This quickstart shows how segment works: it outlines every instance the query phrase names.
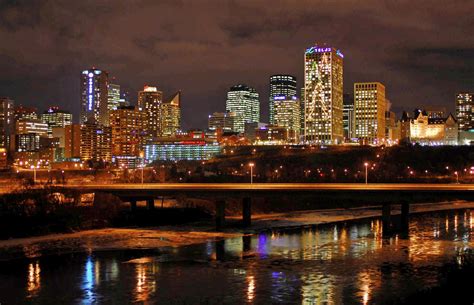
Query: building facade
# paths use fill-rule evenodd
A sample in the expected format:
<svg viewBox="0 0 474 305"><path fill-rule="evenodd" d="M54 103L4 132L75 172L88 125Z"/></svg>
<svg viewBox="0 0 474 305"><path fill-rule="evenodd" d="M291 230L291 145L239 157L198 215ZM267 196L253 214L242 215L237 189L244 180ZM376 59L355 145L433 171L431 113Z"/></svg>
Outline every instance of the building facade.
<svg viewBox="0 0 474 305"><path fill-rule="evenodd" d="M274 102L275 98L280 97L292 97L297 95L297 84L296 77L289 75L282 75L274 75L270 76L269 112L269 118L270 124L275 124L274 119Z"/></svg>
<svg viewBox="0 0 474 305"><path fill-rule="evenodd" d="M94 161L111 162L112 158L112 133L110 127L97 124L86 123L81 125L81 134L80 157L82 161L86 161L90 160Z"/></svg>
<svg viewBox="0 0 474 305"><path fill-rule="evenodd" d="M425 110L416 109L413 120L410 120L410 142L417 143L424 145L458 145L458 124L454 116L450 114L445 118L430 118Z"/></svg>
<svg viewBox="0 0 474 305"><path fill-rule="evenodd" d="M123 102L121 100L120 90L120 86L121 85L110 83L108 85L108 111L116 110Z"/></svg>
<svg viewBox="0 0 474 305"><path fill-rule="evenodd" d="M305 123L304 138L306 143L323 144L340 144L343 140L343 76L343 54L335 48L323 46L313 46L305 50L304 65L304 71Z"/></svg>
<svg viewBox="0 0 474 305"><path fill-rule="evenodd" d="M352 95L348 94L344 94L343 101L343 126L344 138L345 142L349 142L351 139L355 137L354 134L355 125L354 116L354 99Z"/></svg>
<svg viewBox="0 0 474 305"><path fill-rule="evenodd" d="M223 132L235 132L236 114L233 112L215 112L211 115L209 115L208 120L208 129L211 130L220 130Z"/></svg>
<svg viewBox="0 0 474 305"><path fill-rule="evenodd" d="M80 122L81 124L88 123L108 126L109 122L108 99L108 72L93 68L82 71L80 81L81 99L81 109Z"/></svg>
<svg viewBox="0 0 474 305"><path fill-rule="evenodd" d="M64 131L64 146L65 144L64 157L67 159L79 159L81 156L81 145L82 141L81 126L80 124L74 124L65 126Z"/></svg>
<svg viewBox="0 0 474 305"><path fill-rule="evenodd" d="M145 120L144 129L146 133L146 140L149 141L161 136L162 127L161 105L163 101L163 93L155 87L145 86L143 90L138 93L138 106L139 110L145 112Z"/></svg>
<svg viewBox="0 0 474 305"><path fill-rule="evenodd" d="M236 115L235 132L244 132L245 123L259 122L260 116L260 110L259 95L255 89L243 84L240 84L235 86L231 87L227 94L226 109L227 112L234 112Z"/></svg>
<svg viewBox="0 0 474 305"><path fill-rule="evenodd" d="M161 116L162 120L161 121L162 126L161 127L161 136L168 137L172 137L176 135L181 129L181 93L177 92L169 99L161 104L161 110L160 108Z"/></svg>
<svg viewBox="0 0 474 305"><path fill-rule="evenodd" d="M112 157L120 156L139 157L143 149L143 144L142 139L144 135L143 128L145 114L136 107L132 106L124 106L111 111L110 125L112 134Z"/></svg>
<svg viewBox="0 0 474 305"><path fill-rule="evenodd" d="M378 82L369 82L365 83L354 83L354 106L355 128L355 136L361 143L375 145L385 143L385 115L386 107L385 86Z"/></svg>
<svg viewBox="0 0 474 305"><path fill-rule="evenodd" d="M459 131L468 131L474 129L474 93L460 93L456 95L456 110L455 116L459 127Z"/></svg>
<svg viewBox="0 0 474 305"><path fill-rule="evenodd" d="M72 114L68 111L59 110L59 108L57 107L49 107L47 111L44 112L41 116L41 120L48 125L48 136L52 137L52 129L56 127L64 127L72 124Z"/></svg>
<svg viewBox="0 0 474 305"><path fill-rule="evenodd" d="M0 148L4 148L8 150L9 148L10 136L13 134L15 126L14 119L14 101L9 98L5 97L0 97Z"/></svg>
<svg viewBox="0 0 474 305"><path fill-rule="evenodd" d="M273 109L274 113L273 118L274 123L273 126L277 126L286 128L291 137L288 137L289 142L294 143L299 142L300 126L300 103L299 99L295 96L290 97L288 96L280 96L274 98L273 103Z"/></svg>

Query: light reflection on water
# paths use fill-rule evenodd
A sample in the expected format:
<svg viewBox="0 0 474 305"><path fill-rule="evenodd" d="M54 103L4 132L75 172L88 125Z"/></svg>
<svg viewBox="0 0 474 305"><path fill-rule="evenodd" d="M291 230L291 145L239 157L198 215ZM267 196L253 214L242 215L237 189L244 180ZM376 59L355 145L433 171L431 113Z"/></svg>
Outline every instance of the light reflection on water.
<svg viewBox="0 0 474 305"><path fill-rule="evenodd" d="M462 258L459 254L473 247L473 213L469 211L454 211L411 217L408 239L396 234L384 239L380 220L370 220L287 231L277 231L164 251L162 255L142 257L137 254L111 253L77 255L61 260L36 259L27 263L24 275L19 272L21 266L6 274L0 272L0 295L16 301L11 303L25 304L32 300L42 304L52 304L59 299L64 303L77 304L109 303L124 304L131 302L153 304L304 304L381 304L398 295L412 293L423 287L437 284L439 280L439 268L449 260L457 260L460 265Z"/></svg>

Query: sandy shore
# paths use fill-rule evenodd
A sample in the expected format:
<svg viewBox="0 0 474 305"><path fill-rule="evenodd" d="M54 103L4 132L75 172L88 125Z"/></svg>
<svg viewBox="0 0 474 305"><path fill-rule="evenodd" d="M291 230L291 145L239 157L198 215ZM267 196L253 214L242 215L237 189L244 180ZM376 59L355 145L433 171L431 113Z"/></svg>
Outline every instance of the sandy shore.
<svg viewBox="0 0 474 305"><path fill-rule="evenodd" d="M211 223L195 223L181 226L164 226L153 228L113 228L90 230L66 234L53 234L44 236L6 240L0 241L0 260L5 260L24 257L37 257L42 255L75 252L87 252L115 250L158 249L164 247L176 247L201 243L212 240L242 236L244 232L235 227L230 227L222 232L216 232ZM245 233L254 233L262 230L312 225L366 218L381 216L380 208L367 208L320 210L305 211L259 215L253 215L253 223L251 228L245 230ZM411 213L418 213L456 209L469 209L474 208L474 202L457 201L433 204L411 204ZM236 222L239 217L227 217L232 222ZM396 214L400 212L396 207L391 213Z"/></svg>

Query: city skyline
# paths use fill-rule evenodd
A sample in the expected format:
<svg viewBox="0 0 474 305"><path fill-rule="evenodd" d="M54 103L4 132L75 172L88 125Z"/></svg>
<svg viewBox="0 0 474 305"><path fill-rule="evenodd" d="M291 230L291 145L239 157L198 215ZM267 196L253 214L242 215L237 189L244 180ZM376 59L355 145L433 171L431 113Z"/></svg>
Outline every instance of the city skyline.
<svg viewBox="0 0 474 305"><path fill-rule="evenodd" d="M356 7L344 2L318 6L318 10L303 3L282 2L274 7L262 6L265 2L258 1L245 4L218 3L208 0L199 7L191 3L186 5L170 3L142 6L137 2L130 11L131 4L122 2L106 9L100 4L85 3L71 4L56 8L53 1L39 4L2 4L0 14L4 23L0 28L0 36L11 43L4 47L2 56L11 60L4 62L0 95L10 97L20 104L46 109L51 104L70 110L77 119L79 113L77 71L94 66L108 71L131 97L135 103L135 94L144 84L153 83L166 92L183 91L187 101L183 105L184 128L205 127L207 114L221 110L227 88L234 84L244 82L255 88L263 98L268 96L267 80L270 75L280 73L294 75L302 81L301 50L317 41L339 46L346 56L344 66L345 73L344 92L350 93L353 82L380 81L390 87L390 97L397 113L413 104L446 106L453 113L453 101L457 92L472 92L472 50L460 31L449 35L449 22L469 26L469 19L458 13L469 9L469 4L454 3L447 9L432 7L421 15L405 14L396 18L384 4L360 4ZM87 12L92 18L104 14L108 17L91 37L86 34L91 26L84 17ZM167 11L169 16L156 21L145 21L147 16L160 10ZM186 30L202 22L211 30L204 33ZM376 52L365 36L369 28L371 32L370 39L377 42L384 52ZM131 27L120 25L120 15L125 14L134 21ZM249 16L231 15L234 9L247 9ZM263 12L268 25L264 26L253 17ZM168 19L179 12L183 23L175 24ZM54 52L44 52L53 41L59 41ZM392 6L393 10L405 8L407 1ZM280 12L290 8L294 12L286 18ZM105 48L110 42L107 36L114 36L114 47ZM22 48L20 41L29 41L32 47ZM268 109L262 106L262 117L268 118ZM372 12L372 17L356 13L365 10ZM193 11L199 12L195 18L185 18ZM51 28L49 19L54 20L58 27ZM44 47L36 37L48 37L44 41ZM337 30L331 28L330 24L338 24ZM400 40L405 42L403 48L398 44ZM220 18L208 18L210 13ZM28 27L34 27L34 31L27 31ZM115 35L108 35L113 28ZM29 20L29 25L20 20ZM386 38L392 35L398 39Z"/></svg>

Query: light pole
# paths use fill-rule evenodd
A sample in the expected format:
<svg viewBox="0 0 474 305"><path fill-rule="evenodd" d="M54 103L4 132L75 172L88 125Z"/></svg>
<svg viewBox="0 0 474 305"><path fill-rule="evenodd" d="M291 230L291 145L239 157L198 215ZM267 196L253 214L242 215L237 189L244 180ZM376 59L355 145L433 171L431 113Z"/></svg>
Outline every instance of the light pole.
<svg viewBox="0 0 474 305"><path fill-rule="evenodd" d="M368 184L368 165L370 165L366 162L364 163L365 169L365 184Z"/></svg>
<svg viewBox="0 0 474 305"><path fill-rule="evenodd" d="M255 165L252 161L250 164L249 162L250 172L250 182L252 185L253 181L253 168Z"/></svg>
<svg viewBox="0 0 474 305"><path fill-rule="evenodd" d="M141 153L140 154L142 160L141 173L141 182L143 185L144 181L144 163L143 152Z"/></svg>
<svg viewBox="0 0 474 305"><path fill-rule="evenodd" d="M456 183L459 184L459 180L458 171L455 171L454 173L456 176Z"/></svg>

